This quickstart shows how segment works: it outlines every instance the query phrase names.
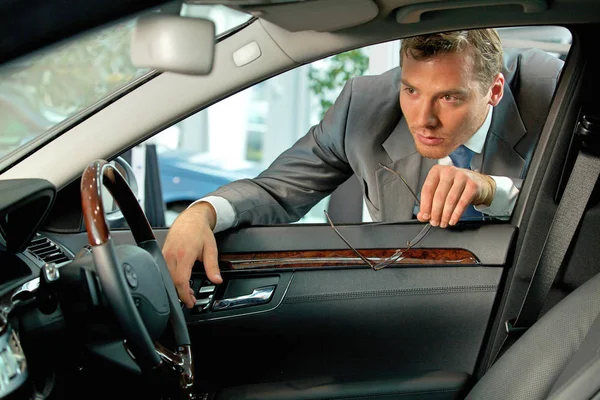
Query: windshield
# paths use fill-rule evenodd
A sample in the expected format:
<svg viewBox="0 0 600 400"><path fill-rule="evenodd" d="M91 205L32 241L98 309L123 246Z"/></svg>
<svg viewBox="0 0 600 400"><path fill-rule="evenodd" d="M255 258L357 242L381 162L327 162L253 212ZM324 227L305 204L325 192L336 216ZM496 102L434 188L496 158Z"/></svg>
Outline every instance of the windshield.
<svg viewBox="0 0 600 400"><path fill-rule="evenodd" d="M0 161L33 139L42 135L61 123L78 117L85 109L109 97L115 92L151 72L147 69L136 68L130 61L130 42L136 18L132 19L86 34L0 67ZM247 22L252 16L221 5L209 5L183 4L180 14L189 17L203 17L214 21L217 36Z"/></svg>

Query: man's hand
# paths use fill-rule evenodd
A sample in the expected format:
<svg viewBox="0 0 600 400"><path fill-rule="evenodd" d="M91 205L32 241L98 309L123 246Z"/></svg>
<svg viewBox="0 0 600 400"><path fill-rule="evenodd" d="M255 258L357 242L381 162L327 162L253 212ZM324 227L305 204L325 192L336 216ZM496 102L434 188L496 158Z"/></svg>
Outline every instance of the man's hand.
<svg viewBox="0 0 600 400"><path fill-rule="evenodd" d="M449 166L435 165L430 171L422 187L420 202L420 210L417 217L420 222L430 222L432 226L439 226L444 229L449 225L455 225L469 204L489 206L494 198L496 186L494 179L485 175L465 169Z"/></svg>
<svg viewBox="0 0 600 400"><path fill-rule="evenodd" d="M218 253L213 230L216 223L216 213L210 204L205 202L199 202L181 213L171 227L165 241L162 251L178 293L180 300L189 308L193 307L196 300L189 284L192 268L196 260L203 262L208 279L215 284L219 284L223 282L218 265Z"/></svg>

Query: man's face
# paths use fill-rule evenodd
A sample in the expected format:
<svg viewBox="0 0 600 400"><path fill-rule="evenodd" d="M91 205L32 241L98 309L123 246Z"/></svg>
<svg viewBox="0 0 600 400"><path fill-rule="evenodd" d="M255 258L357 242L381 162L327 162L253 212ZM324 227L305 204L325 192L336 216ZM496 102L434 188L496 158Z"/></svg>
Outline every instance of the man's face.
<svg viewBox="0 0 600 400"><path fill-rule="evenodd" d="M484 93L474 70L474 63L470 51L464 51L460 53L446 53L424 60L419 61L409 56L402 55L403 61L400 94L400 105L419 153L425 157L438 159L446 156L470 138L483 123L490 105L495 105L501 100L504 80L502 74L498 74L490 88Z"/></svg>

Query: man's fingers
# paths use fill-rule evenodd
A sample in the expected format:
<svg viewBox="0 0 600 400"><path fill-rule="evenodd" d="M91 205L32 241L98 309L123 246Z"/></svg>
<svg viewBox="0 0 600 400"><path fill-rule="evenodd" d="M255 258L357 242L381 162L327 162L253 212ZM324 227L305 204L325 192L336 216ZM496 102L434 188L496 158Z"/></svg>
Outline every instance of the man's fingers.
<svg viewBox="0 0 600 400"><path fill-rule="evenodd" d="M189 288L189 283L186 285L183 284L184 279L184 275L181 270L181 264L178 263L177 257L177 253L171 248L163 249L163 256L168 267L170 274L179 296L180 300L189 305L183 300L188 297L181 292L186 290L186 287ZM178 264L180 268L178 271Z"/></svg>
<svg viewBox="0 0 600 400"><path fill-rule="evenodd" d="M454 211L462 195L466 185L466 180L455 180L455 181L451 188L446 197L441 219L440 223L440 227L445 228L449 225L455 225L451 223Z"/></svg>
<svg viewBox="0 0 600 400"><path fill-rule="evenodd" d="M473 199L477 193L477 186L470 180L466 182L465 187L459 200L453 212L449 222L450 225L455 225L460 219L462 215L466 209L471 203Z"/></svg>
<svg viewBox="0 0 600 400"><path fill-rule="evenodd" d="M218 252L215 239L212 237L206 239L203 249L202 259L204 266L205 271L209 280L215 284L221 284L223 280L220 274L218 263Z"/></svg>
<svg viewBox="0 0 600 400"><path fill-rule="evenodd" d="M420 201L420 211L418 215L418 219L422 222L430 221L432 201L434 194L439 182L439 169L435 165L429 172L425 181L422 187Z"/></svg>
<svg viewBox="0 0 600 400"><path fill-rule="evenodd" d="M442 173L440 175L439 182L437 187L433 198L433 202L430 214L430 222L432 226L436 226L441 224L441 219L444 208L448 194L453 186L455 177L452 170L447 169Z"/></svg>
<svg viewBox="0 0 600 400"><path fill-rule="evenodd" d="M193 305L191 306L194 306L196 302L196 298L194 294L194 289L191 287L189 287L189 291L191 298L193 302ZM187 302L186 304L185 302L186 306L188 306Z"/></svg>
<svg viewBox="0 0 600 400"><path fill-rule="evenodd" d="M195 299L193 295L190 291L189 281L191 276L191 271L196 259L193 254L182 249L177 256L176 266L174 270L171 274L180 299L188 308L192 308L195 303Z"/></svg>
<svg viewBox="0 0 600 400"><path fill-rule="evenodd" d="M430 222L432 226L439 226L445 228L449 225L455 225L460 219L465 210L472 204L484 204L489 205L493 199L495 191L495 181L491 178L472 171L454 167L435 165L430 171L423 185L421 193L420 210L417 217L420 222Z"/></svg>
<svg viewBox="0 0 600 400"><path fill-rule="evenodd" d="M176 286L176 291L177 289L178 296L182 303L184 303L187 308L191 308L194 307L196 300L194 294L193 296L193 291L194 290L190 291L189 283L185 286L181 286L183 285Z"/></svg>
<svg viewBox="0 0 600 400"><path fill-rule="evenodd" d="M213 283L217 284L222 282L219 272L217 261L217 253L216 242L212 230L214 226L216 216L211 206L200 202L179 215L171 227L163 247L163 254L180 300L189 308L195 305L196 300L189 283L192 275L192 269L196 261L203 261L208 277Z"/></svg>

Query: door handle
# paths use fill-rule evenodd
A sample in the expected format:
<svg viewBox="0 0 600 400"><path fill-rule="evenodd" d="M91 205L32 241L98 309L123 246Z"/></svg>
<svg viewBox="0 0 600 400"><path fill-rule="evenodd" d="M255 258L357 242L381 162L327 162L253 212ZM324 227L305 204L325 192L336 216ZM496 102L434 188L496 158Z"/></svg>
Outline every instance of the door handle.
<svg viewBox="0 0 600 400"><path fill-rule="evenodd" d="M248 306L264 304L269 302L275 290L275 285L269 286L254 289L251 294L237 297L216 300L213 305L213 311L217 311Z"/></svg>

